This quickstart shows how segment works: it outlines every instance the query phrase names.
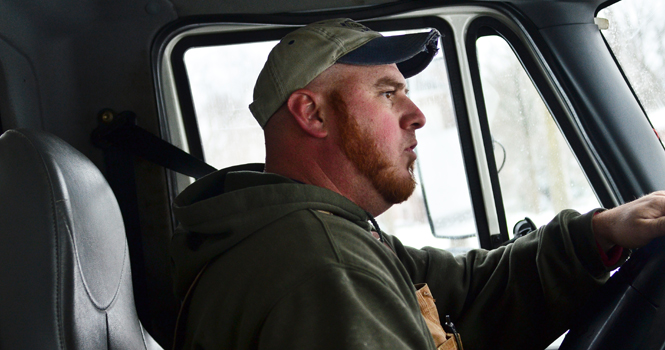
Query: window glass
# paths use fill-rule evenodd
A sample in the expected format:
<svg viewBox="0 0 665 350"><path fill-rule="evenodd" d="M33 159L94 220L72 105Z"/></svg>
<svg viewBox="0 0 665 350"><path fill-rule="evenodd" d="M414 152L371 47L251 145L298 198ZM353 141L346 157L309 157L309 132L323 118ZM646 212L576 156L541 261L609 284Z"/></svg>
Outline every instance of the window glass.
<svg viewBox="0 0 665 350"><path fill-rule="evenodd" d="M440 51L425 71L409 79L410 97L427 118L427 123L417 134L419 144L417 148L419 176L418 181L424 191L429 217L429 224L438 240L433 243L431 231L422 238L429 238L421 243L413 242L413 246L434 245L445 248L455 253L461 253L479 247L476 224L470 197L468 184L461 151L459 134L451 97L448 74L442 52ZM412 237L403 239L410 242Z"/></svg>
<svg viewBox="0 0 665 350"><path fill-rule="evenodd" d="M662 17L665 12L665 3L661 0L622 0L600 11L597 16L609 20L609 28L601 31L639 99L654 127L660 136L662 143L665 136L665 40L665 22Z"/></svg>
<svg viewBox="0 0 665 350"><path fill-rule="evenodd" d="M500 184L509 232L512 236L512 225L528 216L538 226L546 224L560 210L569 208L584 212L600 206L580 167L549 112L523 67L506 41L498 36L486 36L477 39L477 52L482 86Z"/></svg>
<svg viewBox="0 0 665 350"><path fill-rule="evenodd" d="M450 93L445 61L441 49L426 71L407 81L411 97L427 116L427 125L417 132L419 144L417 148L418 158L416 176L420 185L408 201L394 206L377 218L382 230L396 236L406 245L420 247L428 245L462 252L478 246L478 242L469 193ZM191 48L183 55L189 81L206 161L217 168L251 162L263 162L265 157L263 133L247 107L251 103L253 86L269 52L277 41L244 44ZM422 189L426 188L427 202Z"/></svg>
<svg viewBox="0 0 665 350"><path fill-rule="evenodd" d="M197 121L206 162L219 169L245 163L261 163L265 161L264 137L261 128L251 114L248 107L252 100L254 84L272 47L276 45L277 41L268 41L255 43L195 48L186 51L184 58L193 99Z"/></svg>

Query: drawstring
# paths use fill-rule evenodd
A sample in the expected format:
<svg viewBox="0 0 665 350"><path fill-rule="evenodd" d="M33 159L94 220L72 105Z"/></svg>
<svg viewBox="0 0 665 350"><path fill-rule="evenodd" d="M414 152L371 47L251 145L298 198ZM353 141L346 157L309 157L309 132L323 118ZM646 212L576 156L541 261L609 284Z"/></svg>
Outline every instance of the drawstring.
<svg viewBox="0 0 665 350"><path fill-rule="evenodd" d="M370 213L366 212L366 213L368 216L370 221L374 227L376 231L379 236L379 241L383 243L385 243L385 240L382 232L378 224L375 219Z"/></svg>

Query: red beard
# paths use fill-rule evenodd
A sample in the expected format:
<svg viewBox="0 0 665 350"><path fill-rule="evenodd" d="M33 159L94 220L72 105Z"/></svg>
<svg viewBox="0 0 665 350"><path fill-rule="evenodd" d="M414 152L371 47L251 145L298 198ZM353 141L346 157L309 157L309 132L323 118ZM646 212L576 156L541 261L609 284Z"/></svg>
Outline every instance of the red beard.
<svg viewBox="0 0 665 350"><path fill-rule="evenodd" d="M407 166L410 177L399 177L399 170L396 165L391 165L388 159L381 151L368 132L361 130L355 118L348 113L347 106L340 93L336 90L330 93L329 100L338 120L338 125L343 151L350 161L355 165L362 175L366 176L385 201L394 204L400 203L408 199L414 191L416 184L413 173L415 159L411 160Z"/></svg>

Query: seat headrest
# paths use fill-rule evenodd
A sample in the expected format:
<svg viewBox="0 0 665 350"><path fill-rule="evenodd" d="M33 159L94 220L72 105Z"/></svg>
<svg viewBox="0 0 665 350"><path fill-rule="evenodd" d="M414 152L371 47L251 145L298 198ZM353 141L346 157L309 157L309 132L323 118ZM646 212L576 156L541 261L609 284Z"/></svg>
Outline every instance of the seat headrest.
<svg viewBox="0 0 665 350"><path fill-rule="evenodd" d="M64 344L84 344L85 349L120 342L114 348L139 348L139 345L130 345L129 338L137 338L137 344L145 343L142 328L136 315L131 284L131 272L123 222L117 201L107 182L95 165L79 152L60 139L43 131L18 129L5 132L0 139L0 269L0 347L22 344L22 348L70 348ZM27 331L28 342L32 337L35 343L25 343L26 334L15 334ZM22 338L14 343L8 340Z"/></svg>

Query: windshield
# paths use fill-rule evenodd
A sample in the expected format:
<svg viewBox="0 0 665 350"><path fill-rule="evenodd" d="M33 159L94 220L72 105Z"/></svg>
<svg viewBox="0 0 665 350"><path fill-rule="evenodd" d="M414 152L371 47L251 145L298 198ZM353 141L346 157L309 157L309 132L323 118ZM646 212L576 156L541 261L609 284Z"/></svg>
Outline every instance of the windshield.
<svg viewBox="0 0 665 350"><path fill-rule="evenodd" d="M665 3L661 0L622 0L600 11L596 17L608 19L610 28L601 30L603 35L634 90L662 143L665 136L665 40L665 22L662 17L665 12Z"/></svg>

